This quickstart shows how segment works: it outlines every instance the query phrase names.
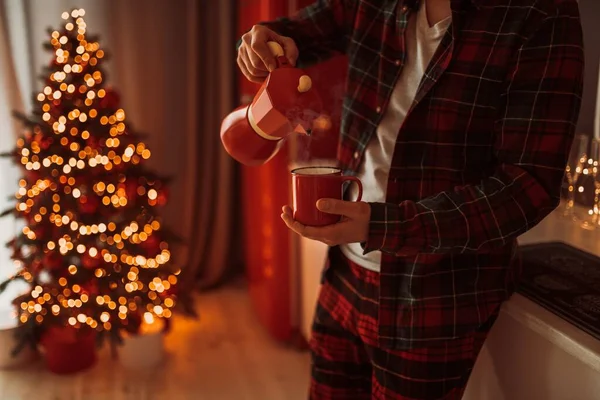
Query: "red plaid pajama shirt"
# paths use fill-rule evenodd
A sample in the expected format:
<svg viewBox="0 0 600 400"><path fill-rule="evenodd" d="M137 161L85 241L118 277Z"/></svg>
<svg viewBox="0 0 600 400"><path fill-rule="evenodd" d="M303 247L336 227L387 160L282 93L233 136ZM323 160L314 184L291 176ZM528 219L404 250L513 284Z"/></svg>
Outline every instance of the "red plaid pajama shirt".
<svg viewBox="0 0 600 400"><path fill-rule="evenodd" d="M452 24L442 40L422 80L412 106L399 131L388 181L386 203L371 203L371 218L368 240L363 245L365 252L383 251L377 298L377 339L379 348L398 351L437 346L469 335L488 320L513 291L519 272L514 256L517 237L538 223L559 204L561 183L580 107L584 64L582 32L576 0L451 0ZM338 160L346 174L355 174L363 158L363 154L384 113L405 60L404 30L416 1L400 0L322 0L300 11L296 16L264 23L278 33L294 39L300 51L299 65L314 64L340 52L348 55L349 67L343 107Z"/></svg>

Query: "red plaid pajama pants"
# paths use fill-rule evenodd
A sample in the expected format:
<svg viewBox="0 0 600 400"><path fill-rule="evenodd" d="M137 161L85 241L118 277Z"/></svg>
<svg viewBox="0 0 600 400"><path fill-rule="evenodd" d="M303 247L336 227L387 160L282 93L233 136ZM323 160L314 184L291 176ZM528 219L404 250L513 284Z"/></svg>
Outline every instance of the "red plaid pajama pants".
<svg viewBox="0 0 600 400"><path fill-rule="evenodd" d="M465 337L445 342L434 346L403 351L381 349L377 345L378 288L378 273L363 268L346 259L338 249L334 249L329 269L326 273L319 297L310 344L312 356L312 376L310 390L310 400L378 399L421 400L437 399L456 400L461 399L472 368L496 316L478 330Z"/></svg>

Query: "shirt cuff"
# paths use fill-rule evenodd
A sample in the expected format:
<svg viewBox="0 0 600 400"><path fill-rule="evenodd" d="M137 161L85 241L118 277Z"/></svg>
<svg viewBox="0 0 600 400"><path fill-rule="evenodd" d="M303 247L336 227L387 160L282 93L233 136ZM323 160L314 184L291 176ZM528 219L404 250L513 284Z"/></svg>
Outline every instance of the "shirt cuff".
<svg viewBox="0 0 600 400"><path fill-rule="evenodd" d="M398 205L386 203L369 203L371 210L370 218L367 241L361 243L364 255L377 250L384 251L389 245L388 243L392 237L394 242L398 242L398 234L390 231L394 227L387 221L397 221L397 217L393 217L398 214Z"/></svg>

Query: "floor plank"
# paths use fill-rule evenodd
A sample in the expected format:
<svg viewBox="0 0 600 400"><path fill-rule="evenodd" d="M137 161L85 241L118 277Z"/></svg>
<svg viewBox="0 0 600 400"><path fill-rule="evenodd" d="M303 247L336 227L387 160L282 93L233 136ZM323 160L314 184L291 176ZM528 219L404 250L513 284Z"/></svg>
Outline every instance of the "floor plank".
<svg viewBox="0 0 600 400"><path fill-rule="evenodd" d="M215 291L199 296L197 309L201 315L199 320L176 317L172 331L166 338L167 359L159 369L144 372L126 370L105 351L101 352L98 364L88 371L68 377L54 375L46 371L40 361L25 368L12 371L0 371L0 399L7 400L150 400L305 400L309 376L309 354L274 343L259 325L250 307L248 294L243 284L235 283Z"/></svg>

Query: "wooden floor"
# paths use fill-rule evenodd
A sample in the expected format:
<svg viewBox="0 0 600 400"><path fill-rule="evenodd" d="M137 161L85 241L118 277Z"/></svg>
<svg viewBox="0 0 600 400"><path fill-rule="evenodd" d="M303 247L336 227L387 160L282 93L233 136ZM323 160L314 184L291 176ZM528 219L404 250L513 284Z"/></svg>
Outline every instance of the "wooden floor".
<svg viewBox="0 0 600 400"><path fill-rule="evenodd" d="M0 400L9 400L179 400L303 400L307 398L306 393L309 376L309 354L275 344L258 324L250 308L248 295L243 284L232 284L225 288L200 296L197 309L201 314L200 320L177 318L174 322L172 331L165 341L169 357L160 369L143 373L125 370L105 352L101 354L98 364L86 372L66 377L49 374L40 362L26 368L12 371L0 371Z"/></svg>

